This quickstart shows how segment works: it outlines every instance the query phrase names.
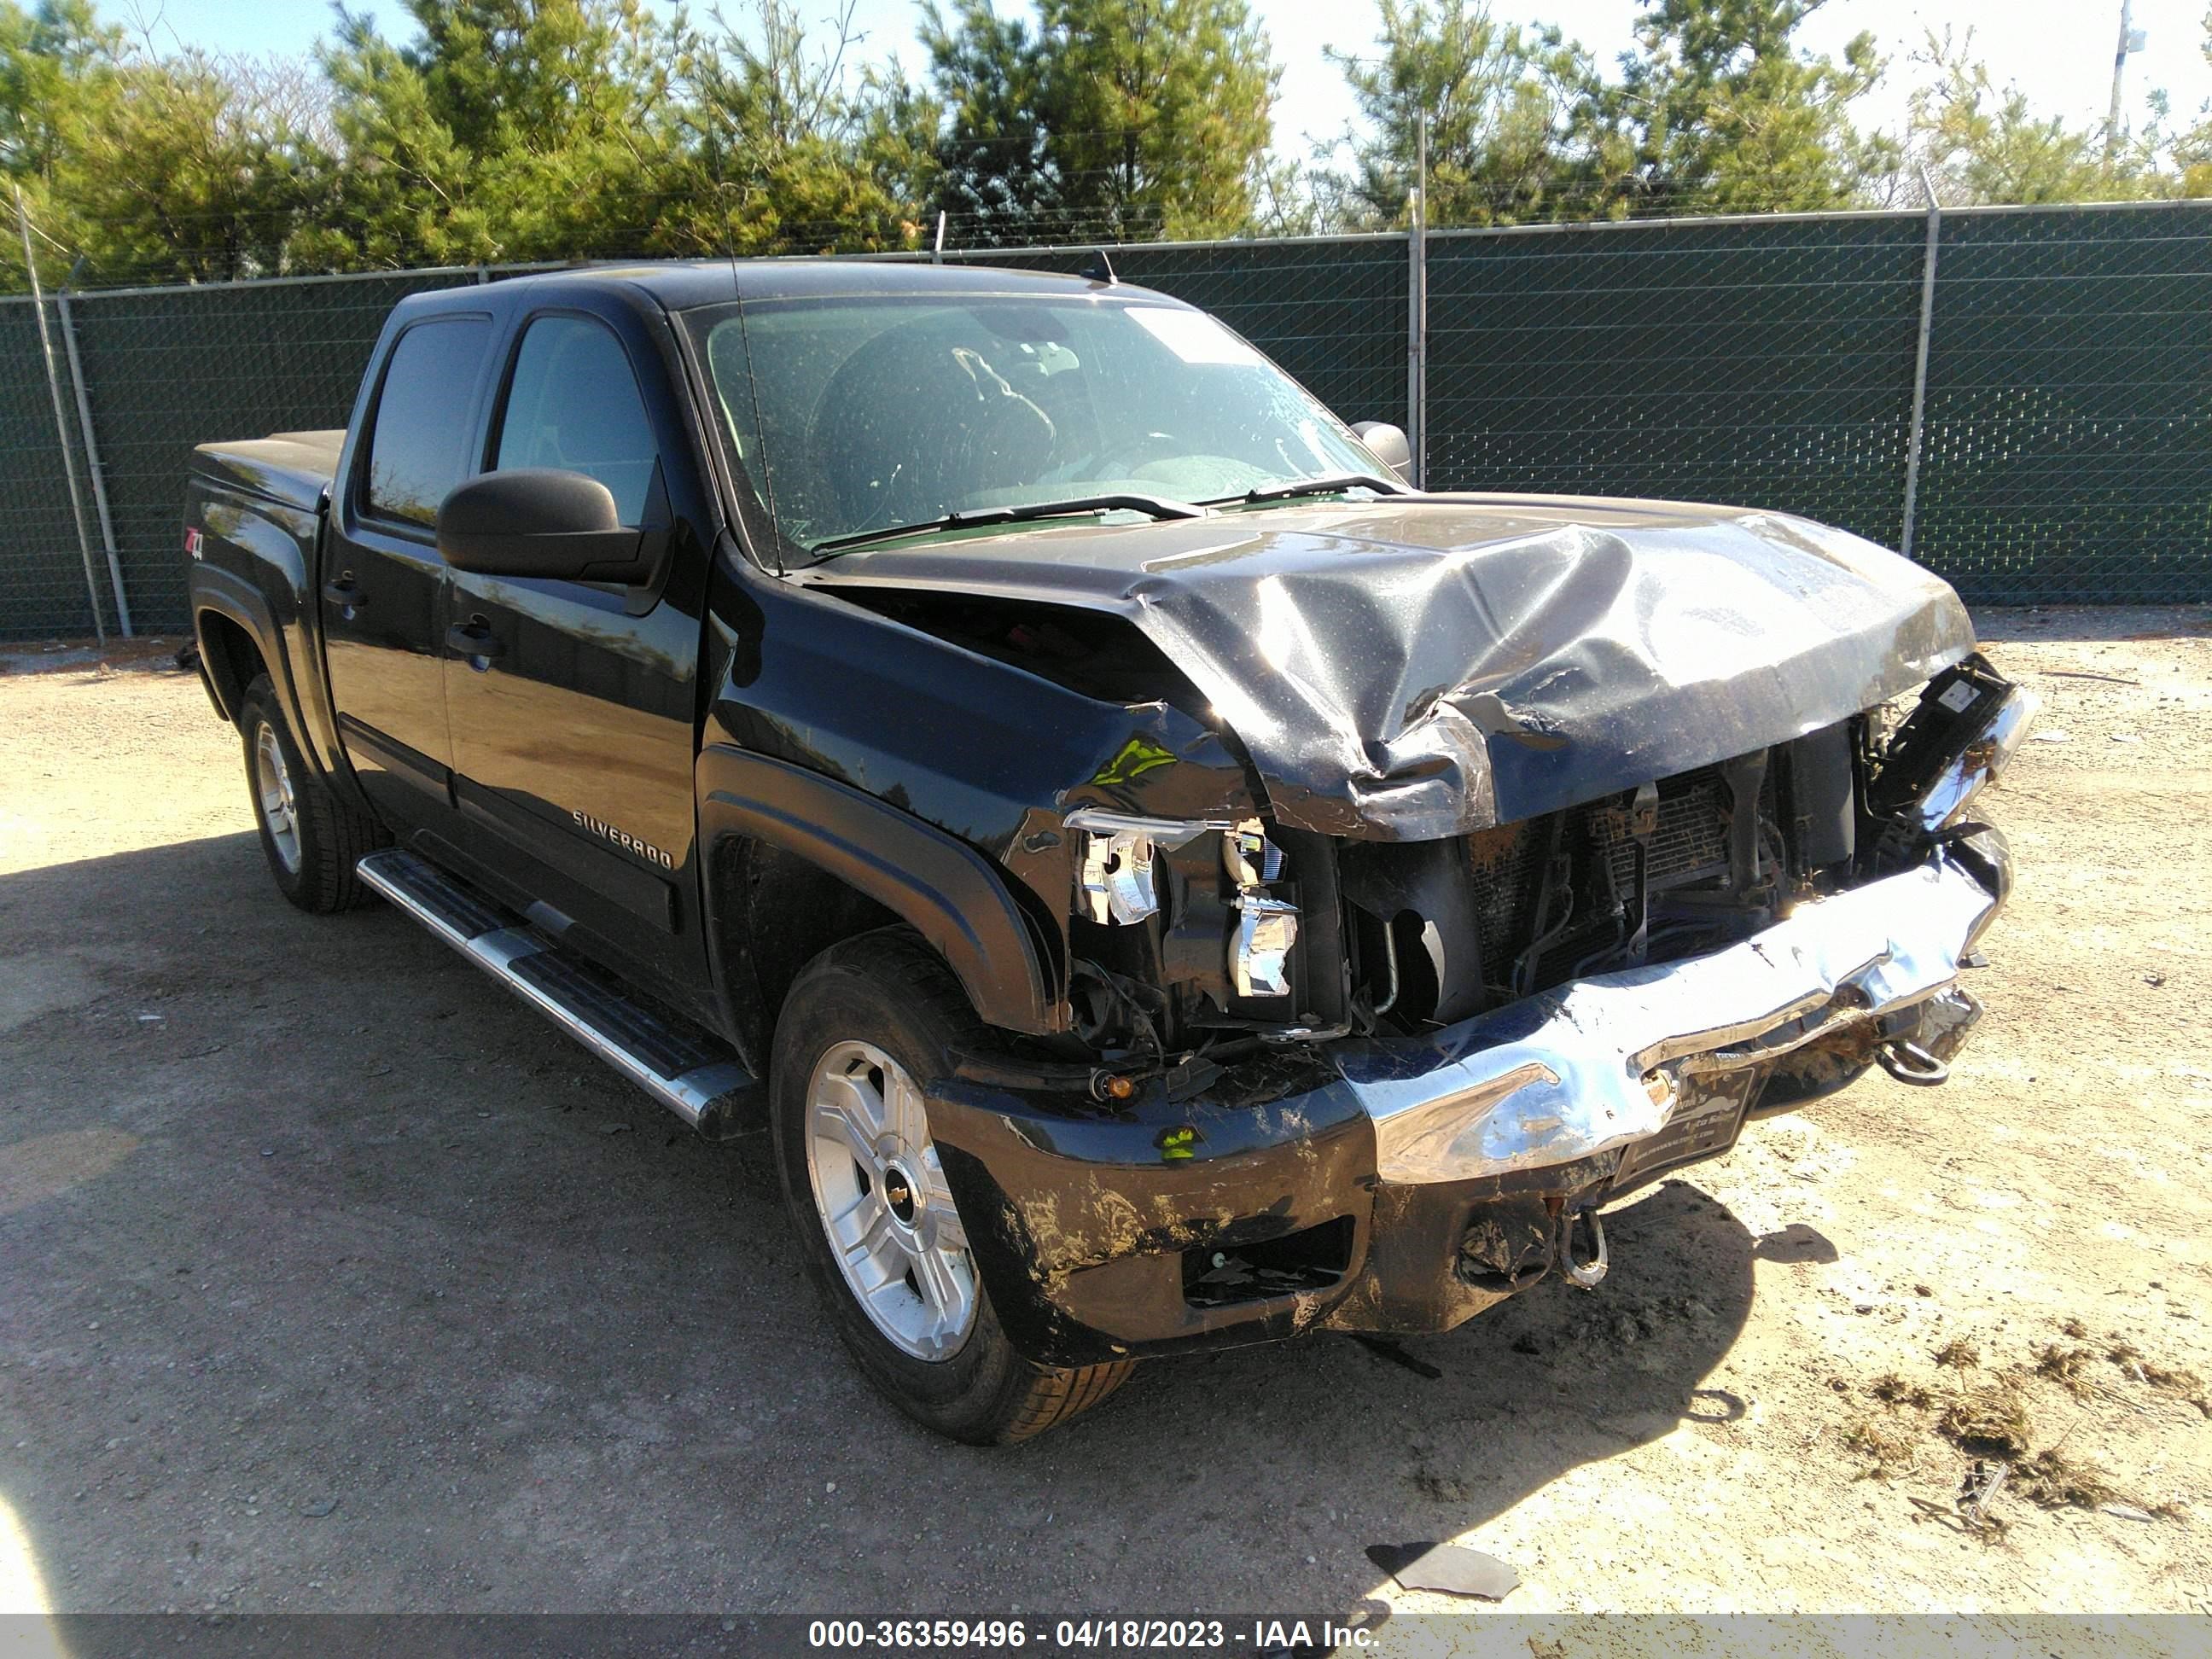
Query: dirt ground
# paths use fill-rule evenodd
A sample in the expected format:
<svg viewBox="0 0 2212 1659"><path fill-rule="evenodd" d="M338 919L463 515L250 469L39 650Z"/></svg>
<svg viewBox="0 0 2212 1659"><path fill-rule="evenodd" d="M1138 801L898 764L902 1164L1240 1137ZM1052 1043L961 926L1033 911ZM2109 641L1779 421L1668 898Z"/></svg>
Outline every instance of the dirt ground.
<svg viewBox="0 0 2212 1659"><path fill-rule="evenodd" d="M2045 699L2041 729L1994 800L2020 857L2021 889L1972 985L1990 1012L1946 1088L1907 1089L1877 1073L1609 1215L1613 1275L1594 1293L1553 1282L1452 1334L1406 1344L1411 1365L1339 1337L1147 1366L1098 1413L1030 1446L988 1453L933 1442L875 1400L844 1360L802 1277L762 1152L704 1146L422 932L387 909L311 920L276 897L252 830L236 746L192 679L147 658L118 672L28 649L1 656L0 856L0 1606L60 1610L683 1610L906 1613L1460 1608L1396 1587L1364 1553L1372 1544L1455 1538L1520 1569L1506 1611L2212 1612L2212 616L2196 611L1990 613L1992 656ZM1978 1461L2011 1466L1978 1531L1954 1508Z"/></svg>

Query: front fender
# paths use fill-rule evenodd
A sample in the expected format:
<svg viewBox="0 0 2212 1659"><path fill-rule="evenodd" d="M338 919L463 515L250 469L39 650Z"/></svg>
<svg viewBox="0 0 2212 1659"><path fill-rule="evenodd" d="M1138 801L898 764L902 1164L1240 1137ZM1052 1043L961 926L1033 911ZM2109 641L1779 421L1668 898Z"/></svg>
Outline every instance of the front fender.
<svg viewBox="0 0 2212 1659"><path fill-rule="evenodd" d="M716 743L702 749L698 763L700 835L710 885L717 863L712 850L726 836L744 836L805 859L881 905L916 930L951 967L981 1019L1007 1030L1042 1036L1065 1030L1068 1017L1056 962L1040 923L1025 912L996 866L969 844L874 796L794 764ZM708 891L709 912L719 913L720 896Z"/></svg>

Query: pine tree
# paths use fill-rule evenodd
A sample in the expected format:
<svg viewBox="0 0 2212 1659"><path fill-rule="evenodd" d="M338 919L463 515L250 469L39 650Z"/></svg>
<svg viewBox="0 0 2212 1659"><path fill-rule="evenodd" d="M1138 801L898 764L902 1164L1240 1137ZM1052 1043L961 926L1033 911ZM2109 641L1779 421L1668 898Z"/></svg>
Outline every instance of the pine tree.
<svg viewBox="0 0 2212 1659"><path fill-rule="evenodd" d="M1636 21L1636 49L1624 56L1621 82L1591 88L1579 106L1579 138L1585 155L1583 191L1604 212L1629 215L1818 210L1855 205L1867 181L1894 170L1894 143L1859 133L1850 106L1875 85L1885 68L1870 33L1848 41L1839 60L1804 52L1795 33L1825 0L1658 0Z"/></svg>
<svg viewBox="0 0 2212 1659"><path fill-rule="evenodd" d="M85 0L46 0L35 13L0 3L0 170L26 194L44 276L53 282L199 281L277 275L301 268L301 233L327 205L337 163L323 86L299 64L219 57L192 48L161 56L121 29L101 25Z"/></svg>
<svg viewBox="0 0 2212 1659"><path fill-rule="evenodd" d="M1049 147L1041 88L1042 43L1024 19L998 17L989 0L953 0L949 14L933 0L924 6L921 38L928 54L930 83L945 112L946 128L939 145L936 199L960 242L968 246L1015 246L1051 239L1064 207L1060 172Z"/></svg>
<svg viewBox="0 0 2212 1659"><path fill-rule="evenodd" d="M1431 223L1457 226L1511 223L1554 217L1567 172L1565 144L1576 103L1591 79L1585 54L1564 42L1558 31L1497 24L1480 0L1379 0L1377 56L1323 48L1346 78L1364 121L1365 134L1352 141L1352 167L1331 177L1355 223L1377 226L1402 222L1415 179L1421 119L1427 122L1429 214Z"/></svg>
<svg viewBox="0 0 2212 1659"><path fill-rule="evenodd" d="M1270 115L1278 73L1246 0L1041 0L1037 25L997 15L989 0L955 0L949 14L931 4L923 24L933 82L950 122L940 151L939 196L965 241L990 244L1231 234L1249 224L1272 133Z"/></svg>
<svg viewBox="0 0 2212 1659"><path fill-rule="evenodd" d="M335 120L348 156L337 234L353 239L357 262L374 265L612 255L641 252L651 243L672 165L673 33L637 0L406 0L422 38L401 46L382 38L369 18L340 10L337 40L321 56L337 98Z"/></svg>
<svg viewBox="0 0 2212 1659"><path fill-rule="evenodd" d="M1036 86L1071 229L1077 236L1128 240L1228 234L1248 224L1254 208L1255 178L1272 142L1271 112L1278 77L1267 40L1243 0L1041 0L1042 60Z"/></svg>
<svg viewBox="0 0 2212 1659"><path fill-rule="evenodd" d="M836 19L825 41L811 37L792 0L754 0L746 27L734 27L718 11L714 35L688 37L684 58L690 83L683 105L684 185L664 221L660 244L677 251L717 252L872 250L915 246L921 237L924 200L934 180L934 145L939 122L936 104L893 70L853 70L851 8Z"/></svg>

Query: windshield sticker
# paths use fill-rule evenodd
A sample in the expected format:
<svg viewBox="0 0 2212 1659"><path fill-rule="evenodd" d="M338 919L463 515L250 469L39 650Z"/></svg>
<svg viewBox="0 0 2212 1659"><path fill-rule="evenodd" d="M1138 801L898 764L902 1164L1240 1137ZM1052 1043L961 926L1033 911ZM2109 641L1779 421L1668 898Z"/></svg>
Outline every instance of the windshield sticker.
<svg viewBox="0 0 2212 1659"><path fill-rule="evenodd" d="M1256 351L1206 313L1153 307L1131 307L1127 314L1186 363L1256 367L1264 362Z"/></svg>

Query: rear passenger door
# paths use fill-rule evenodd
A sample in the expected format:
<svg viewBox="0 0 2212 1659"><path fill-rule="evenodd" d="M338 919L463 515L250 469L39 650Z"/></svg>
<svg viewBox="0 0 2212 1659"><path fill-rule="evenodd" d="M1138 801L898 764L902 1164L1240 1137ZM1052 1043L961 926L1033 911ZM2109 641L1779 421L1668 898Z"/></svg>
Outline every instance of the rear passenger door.
<svg viewBox="0 0 2212 1659"><path fill-rule="evenodd" d="M540 902L538 920L624 971L681 985L702 981L705 959L696 927L693 769L702 623L697 600L703 554L671 514L666 451L684 443L671 412L684 408L644 323L625 306L584 304L528 314L513 337L487 441L487 471L537 466L585 473L608 486L624 525L645 527L663 551L661 580L641 586L453 573L445 679L465 849Z"/></svg>
<svg viewBox="0 0 2212 1659"><path fill-rule="evenodd" d="M344 749L364 788L388 821L415 828L446 820L451 751L444 683L447 567L435 545L435 517L446 493L470 472L477 443L479 399L494 330L489 315L434 315L407 326L388 352L347 474L335 491L320 568L320 599L327 675Z"/></svg>

